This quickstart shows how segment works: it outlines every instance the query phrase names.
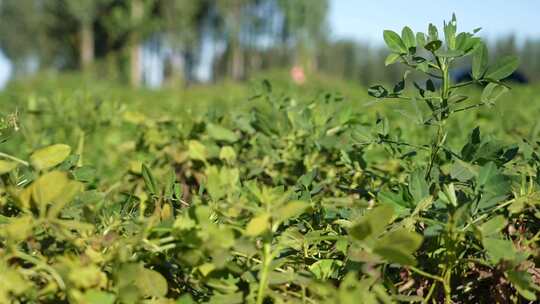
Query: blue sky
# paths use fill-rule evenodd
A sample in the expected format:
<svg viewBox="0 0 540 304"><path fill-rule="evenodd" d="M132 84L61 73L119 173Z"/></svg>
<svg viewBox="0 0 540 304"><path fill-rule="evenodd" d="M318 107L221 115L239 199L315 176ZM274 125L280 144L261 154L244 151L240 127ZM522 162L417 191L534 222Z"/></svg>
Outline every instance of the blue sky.
<svg viewBox="0 0 540 304"><path fill-rule="evenodd" d="M1 51L0 52L0 89L3 88L3 87L8 79L9 75L11 72L11 67L7 59Z"/></svg>
<svg viewBox="0 0 540 304"><path fill-rule="evenodd" d="M527 38L540 38L540 0L416 0L412 1L392 0L330 0L331 7L329 21L332 34L337 38L349 38L374 44L382 44L382 30L389 29L400 31L403 26L408 25L415 31L425 31L429 22L441 25L442 21L450 19L452 13L456 13L459 29L469 31L477 27L483 27L481 35L490 39L515 33L519 42ZM0 89L9 76L11 67L5 57L0 52Z"/></svg>
<svg viewBox="0 0 540 304"><path fill-rule="evenodd" d="M442 25L443 20L449 20L454 12L458 21L458 29L469 31L478 27L482 27L482 37L493 38L515 33L519 41L529 37L540 38L540 1L536 0L418 0L411 1L391 0L331 0L330 21L331 30L336 37L349 38L376 43L382 43L382 33L384 29L391 29L399 32L403 26L408 25L415 31L426 31L430 22L438 25Z"/></svg>

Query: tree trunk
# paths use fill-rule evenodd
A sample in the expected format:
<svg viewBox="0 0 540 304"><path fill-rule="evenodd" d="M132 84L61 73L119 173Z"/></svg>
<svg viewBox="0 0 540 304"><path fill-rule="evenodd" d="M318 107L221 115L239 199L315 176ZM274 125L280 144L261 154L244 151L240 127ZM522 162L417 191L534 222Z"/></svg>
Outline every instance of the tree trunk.
<svg viewBox="0 0 540 304"><path fill-rule="evenodd" d="M81 24L80 35L80 65L83 71L87 71L89 67L93 64L94 58L94 34L91 22L85 22Z"/></svg>
<svg viewBox="0 0 540 304"><path fill-rule="evenodd" d="M129 41L129 50L130 72L130 85L133 87L139 87L141 83L142 78L141 63L141 55L140 38L139 34L136 29L131 31ZM141 0L131 0L131 19L135 25L139 24L143 16L144 10L143 4Z"/></svg>
<svg viewBox="0 0 540 304"><path fill-rule="evenodd" d="M240 80L244 78L245 66L244 54L243 49L241 43L241 25L240 27L242 16L242 1L235 1L232 8L232 15L235 22L233 26L233 30L231 42L231 75L234 80Z"/></svg>
<svg viewBox="0 0 540 304"><path fill-rule="evenodd" d="M176 88L181 87L187 83L187 82L184 76L185 66L184 58L181 54L181 52L174 52L165 62L164 76L163 85L167 87Z"/></svg>
<svg viewBox="0 0 540 304"><path fill-rule="evenodd" d="M243 79L244 75L244 60L243 51L240 46L239 42L235 42L232 46L232 65L231 70L232 78L235 80L239 80Z"/></svg>

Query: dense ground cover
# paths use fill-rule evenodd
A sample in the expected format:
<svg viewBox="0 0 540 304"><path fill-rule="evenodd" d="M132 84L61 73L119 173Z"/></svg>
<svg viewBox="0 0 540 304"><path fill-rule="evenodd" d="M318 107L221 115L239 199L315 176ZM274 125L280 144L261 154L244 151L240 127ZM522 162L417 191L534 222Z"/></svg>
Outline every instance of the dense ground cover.
<svg viewBox="0 0 540 304"><path fill-rule="evenodd" d="M535 301L540 289L539 243L540 195L539 121L540 87L516 85L494 105L458 113L446 122L446 139L432 142L434 128L423 123L430 111L403 100L375 101L362 87L312 74L306 87L288 84L287 76L278 72L261 76L248 85L228 83L182 89L133 91L112 84L75 75L47 76L13 84L0 96L3 114L0 150L0 302L89 303L188 303L197 302L228 303L391 303L395 302L520 303ZM472 100L484 98L479 86L459 90Z"/></svg>

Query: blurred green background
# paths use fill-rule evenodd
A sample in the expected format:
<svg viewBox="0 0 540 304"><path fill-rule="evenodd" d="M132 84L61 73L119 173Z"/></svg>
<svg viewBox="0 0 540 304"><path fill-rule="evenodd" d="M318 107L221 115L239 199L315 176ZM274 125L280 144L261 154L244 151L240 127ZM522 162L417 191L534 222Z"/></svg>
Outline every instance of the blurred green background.
<svg viewBox="0 0 540 304"><path fill-rule="evenodd" d="M416 31L424 31L427 23L432 22L439 25L455 12L461 29L469 31L480 25L484 27L480 34L488 40L492 57L517 53L523 61L519 71L520 78L533 82L540 79L540 28L536 25L540 4L533 0L476 2L458 1L416 1L412 3L396 1L306 0L0 0L0 88L9 80L25 79L36 74L81 71L97 78L138 87L162 88L171 87L183 88L194 84L219 82L224 80L245 81L267 70L283 70L291 73L292 66L309 81L309 76L317 73L363 85L381 81L392 82L400 77L399 67L382 68L386 52L382 44L382 31L387 28L398 30L408 24ZM461 73L468 73L465 61Z"/></svg>

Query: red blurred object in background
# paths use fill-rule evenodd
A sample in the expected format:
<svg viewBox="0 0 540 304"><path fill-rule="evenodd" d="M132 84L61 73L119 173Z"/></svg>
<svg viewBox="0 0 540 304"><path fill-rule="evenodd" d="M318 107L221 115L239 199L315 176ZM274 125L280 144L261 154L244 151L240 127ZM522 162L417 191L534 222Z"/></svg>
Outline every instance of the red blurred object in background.
<svg viewBox="0 0 540 304"><path fill-rule="evenodd" d="M305 83L306 79L305 75L304 70L301 66L293 66L291 70L291 77L294 82L299 85L301 85Z"/></svg>

